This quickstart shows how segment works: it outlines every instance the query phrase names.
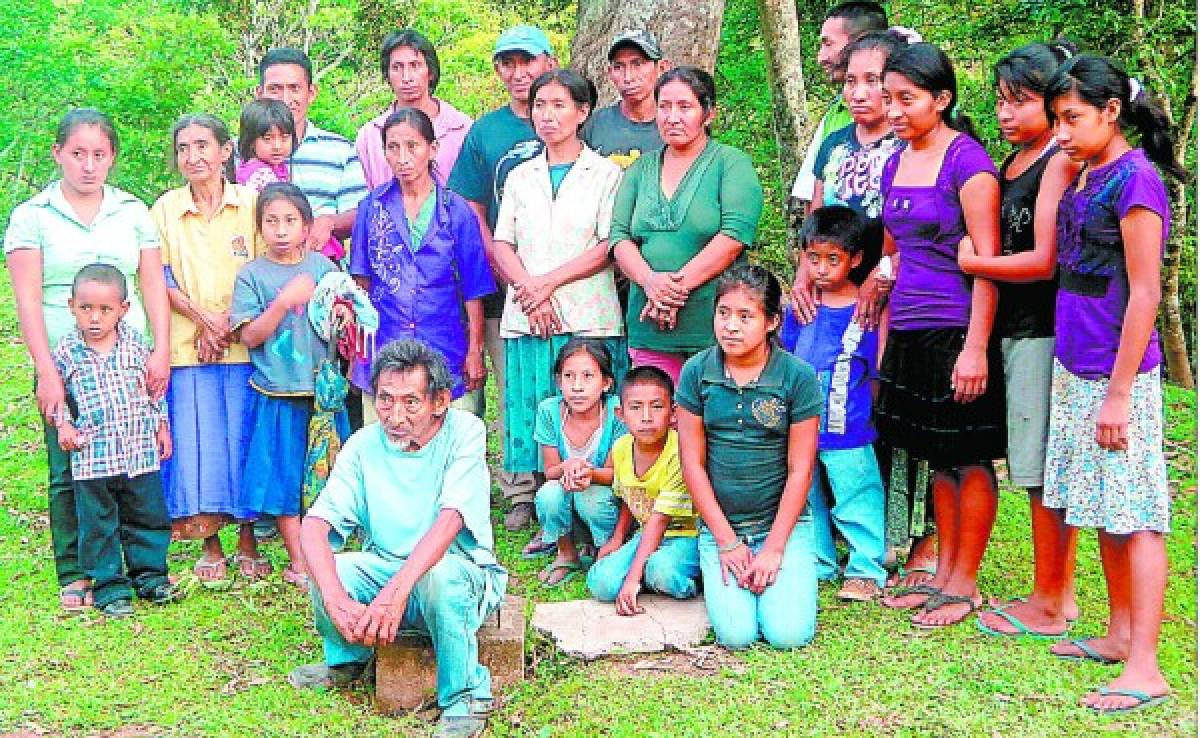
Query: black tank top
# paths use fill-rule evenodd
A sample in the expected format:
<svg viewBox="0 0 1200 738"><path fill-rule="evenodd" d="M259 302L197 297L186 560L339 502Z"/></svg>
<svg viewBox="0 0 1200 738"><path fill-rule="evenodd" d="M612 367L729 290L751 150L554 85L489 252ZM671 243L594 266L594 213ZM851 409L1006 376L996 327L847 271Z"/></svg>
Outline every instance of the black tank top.
<svg viewBox="0 0 1200 738"><path fill-rule="evenodd" d="M1050 337L1054 335L1054 317L1057 280L1056 276L1049 280L1027 283L998 282L999 300L995 323L995 335L1006 338ZM1010 179L1003 176L1016 154L1010 155L1001 167L1001 248L1004 255L1031 251L1035 248L1034 227L1034 211L1042 177L1050 158L1058 151L1057 146L1050 146L1036 161L1017 177Z"/></svg>

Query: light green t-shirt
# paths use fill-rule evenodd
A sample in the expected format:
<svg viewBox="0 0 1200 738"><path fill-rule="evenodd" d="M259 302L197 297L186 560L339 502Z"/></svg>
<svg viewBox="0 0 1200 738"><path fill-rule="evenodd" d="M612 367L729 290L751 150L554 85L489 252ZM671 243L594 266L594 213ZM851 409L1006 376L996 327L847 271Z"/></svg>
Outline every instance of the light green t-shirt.
<svg viewBox="0 0 1200 738"><path fill-rule="evenodd" d="M39 250L42 254L43 313L51 350L76 324L67 304L74 278L80 269L92 263L109 263L125 275L129 292L130 309L124 319L126 324L150 340L137 277L142 250L160 249L159 233L145 204L132 195L110 186L105 186L101 207L90 225L83 225L63 195L59 181L54 181L39 194L13 209L4 240L5 255L20 250Z"/></svg>
<svg viewBox="0 0 1200 738"><path fill-rule="evenodd" d="M411 238L410 248L415 252L420 248L433 218L436 202L435 190L431 190L430 194L424 200L415 218L408 222Z"/></svg>

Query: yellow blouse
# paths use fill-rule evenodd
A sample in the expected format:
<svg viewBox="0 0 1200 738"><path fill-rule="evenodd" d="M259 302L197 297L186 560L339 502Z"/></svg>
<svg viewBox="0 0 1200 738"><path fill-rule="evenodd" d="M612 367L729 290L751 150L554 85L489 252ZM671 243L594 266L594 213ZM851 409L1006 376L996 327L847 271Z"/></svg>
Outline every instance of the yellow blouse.
<svg viewBox="0 0 1200 738"><path fill-rule="evenodd" d="M168 270L168 285L179 288L198 306L217 312L228 312L231 306L234 283L239 269L264 251L256 232L254 218L257 195L253 190L236 184L225 183L221 206L211 219L206 219L196 205L189 186L169 191L162 195L151 209L151 216L160 232L164 265ZM201 366L196 347L197 327L188 317L173 311L171 315L171 366ZM249 363L246 347L234 343L220 363Z"/></svg>

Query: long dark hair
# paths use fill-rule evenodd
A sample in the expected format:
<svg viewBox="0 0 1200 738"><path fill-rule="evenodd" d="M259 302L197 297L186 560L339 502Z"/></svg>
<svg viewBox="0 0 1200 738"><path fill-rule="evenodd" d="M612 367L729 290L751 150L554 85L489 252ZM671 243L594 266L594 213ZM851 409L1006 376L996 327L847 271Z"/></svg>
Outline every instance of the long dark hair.
<svg viewBox="0 0 1200 738"><path fill-rule="evenodd" d="M539 76L531 85L529 93L529 99L531 107L539 91L548 84L557 84L565 88L573 102L578 106L587 106L589 117L595 111L598 95L595 85L589 80L570 69L560 68L548 71Z"/></svg>
<svg viewBox="0 0 1200 738"><path fill-rule="evenodd" d="M1186 181L1188 173L1176 158L1175 142L1165 113L1139 84L1135 87L1127 73L1108 58L1095 55L1079 55L1069 60L1059 68L1050 82L1044 96L1047 117L1051 122L1055 121L1052 104L1055 99L1073 91L1084 101L1099 109L1105 108L1110 100L1115 99L1120 103L1119 124L1133 127L1140 136L1139 144L1145 150L1147 157L1161 168L1163 172L1181 181Z"/></svg>
<svg viewBox="0 0 1200 738"><path fill-rule="evenodd" d="M935 95L943 91L950 94L950 102L940 115L944 123L978 141L978 136L970 119L959 111L956 76L951 61L941 49L929 43L919 42L900 49L890 56L885 64L884 73L894 72L903 76L918 87Z"/></svg>
<svg viewBox="0 0 1200 738"><path fill-rule="evenodd" d="M55 139L56 145L60 147L64 146L72 133L79 127L87 125L98 127L108 140L114 156L119 152L119 137L111 118L107 115L93 108L75 108L64 115L57 127Z"/></svg>
<svg viewBox="0 0 1200 738"><path fill-rule="evenodd" d="M1075 45L1068 40L1060 39L1051 42L1035 42L1024 45L1010 52L993 65L993 86L998 90L1002 83L1013 91L1025 91L1040 96L1044 96L1050 82L1061 64L1074 56L1077 52Z"/></svg>
<svg viewBox="0 0 1200 738"><path fill-rule="evenodd" d="M294 118L286 104L276 100L261 98L247 103L242 110L239 122L238 151L240 159L244 162L255 158L255 141L265 135L273 128L277 128L282 132L291 136L293 154L300 143L296 134Z"/></svg>
<svg viewBox="0 0 1200 738"><path fill-rule="evenodd" d="M572 337L558 352L553 367L553 373L556 379L562 374L566 360L578 353L584 353L591 357L596 363L602 376L615 383L615 375L613 369L613 359L609 350L603 341L594 338L580 337Z"/></svg>

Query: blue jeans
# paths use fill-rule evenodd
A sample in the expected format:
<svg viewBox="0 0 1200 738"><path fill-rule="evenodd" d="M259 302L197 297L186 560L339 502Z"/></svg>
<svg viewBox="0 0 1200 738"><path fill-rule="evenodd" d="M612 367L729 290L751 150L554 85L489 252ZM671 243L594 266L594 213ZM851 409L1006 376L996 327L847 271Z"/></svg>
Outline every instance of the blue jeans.
<svg viewBox="0 0 1200 738"><path fill-rule="evenodd" d="M849 556L844 575L848 578L868 579L883 587L887 578L883 565L885 554L884 520L885 516L885 496L876 456L871 445L851 449L818 451L819 468L815 469L808 499L813 522L817 577L826 581L836 579L838 574L837 555L833 534L834 525L848 544ZM829 508L829 497L833 498L833 507Z"/></svg>
<svg viewBox="0 0 1200 738"><path fill-rule="evenodd" d="M798 648L807 645L816 633L817 587L811 518L803 514L796 524L786 543L781 565L774 583L759 596L741 587L733 580L723 583L716 541L707 527L701 527L698 540L706 609L718 642L729 649L747 648L761 637L773 648L782 649ZM766 537L765 533L742 538L755 555L761 550Z"/></svg>
<svg viewBox="0 0 1200 738"><path fill-rule="evenodd" d="M590 530L594 544L598 547L607 542L613 533L619 512L618 502L609 486L593 485L581 492L566 492L558 480L548 480L536 492L535 502L537 517L543 528L543 541L554 544L560 538L571 533L573 515L577 515Z"/></svg>
<svg viewBox="0 0 1200 738"><path fill-rule="evenodd" d="M402 623L402 628L418 630L431 638L437 663L437 701L445 715L452 716L469 716L472 702L492 700L490 672L478 660L477 631L484 618L502 602L507 575L502 569L480 567L466 557L448 552L417 583L410 595ZM367 605L404 564L403 560L391 560L369 552L349 552L335 555L338 578L351 598ZM324 640L325 662L331 666L368 662L373 648L346 642L326 613L318 588L313 587L312 592L316 627Z"/></svg>
<svg viewBox="0 0 1200 738"><path fill-rule="evenodd" d="M687 599L695 596L698 590L697 579L700 575L698 547L694 536L672 536L664 537L658 548L646 559L643 575L643 587L647 590L664 594L676 599ZM623 585L632 565L642 534L640 530L627 542L617 550L594 563L587 573L587 586L594 598L604 602L614 602Z"/></svg>

